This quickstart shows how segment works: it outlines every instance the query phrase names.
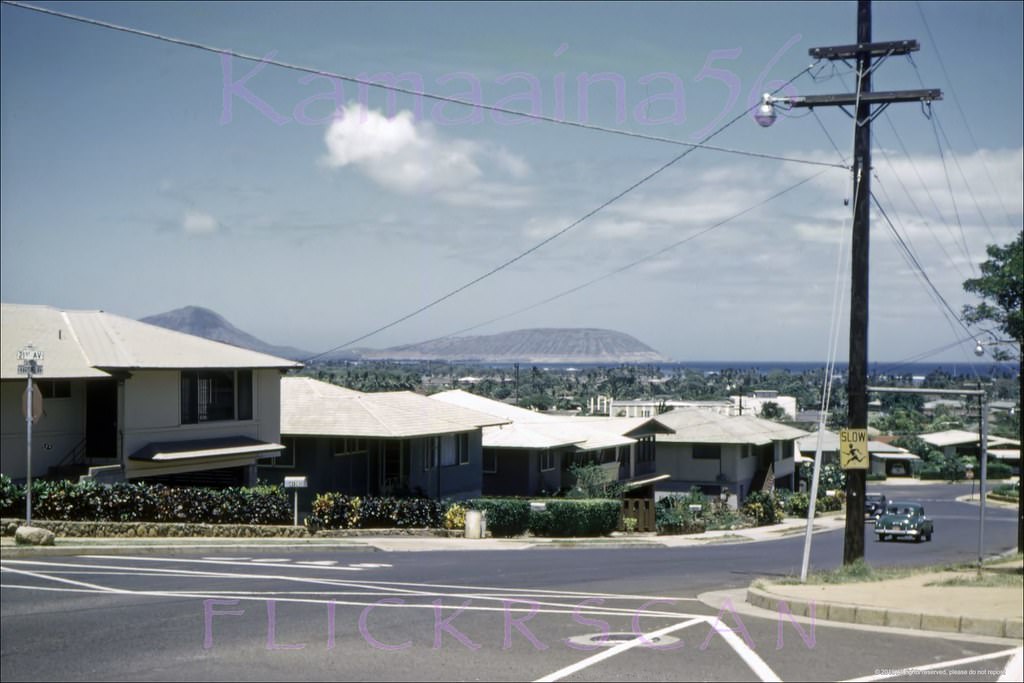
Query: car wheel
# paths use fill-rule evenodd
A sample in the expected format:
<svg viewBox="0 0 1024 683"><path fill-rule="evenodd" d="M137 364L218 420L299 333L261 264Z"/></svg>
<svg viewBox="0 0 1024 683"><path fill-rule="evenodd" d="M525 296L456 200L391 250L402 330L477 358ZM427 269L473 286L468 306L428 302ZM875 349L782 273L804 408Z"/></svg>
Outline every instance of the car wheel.
<svg viewBox="0 0 1024 683"><path fill-rule="evenodd" d="M883 534L877 534L876 538L878 542L883 542L886 540L886 536Z"/></svg>
<svg viewBox="0 0 1024 683"><path fill-rule="evenodd" d="M929 533L925 536L925 540L930 543L932 539L932 535L933 534Z"/></svg>
<svg viewBox="0 0 1024 683"><path fill-rule="evenodd" d="M915 543L920 543L922 539L922 536L923 535L919 534L914 537Z"/></svg>

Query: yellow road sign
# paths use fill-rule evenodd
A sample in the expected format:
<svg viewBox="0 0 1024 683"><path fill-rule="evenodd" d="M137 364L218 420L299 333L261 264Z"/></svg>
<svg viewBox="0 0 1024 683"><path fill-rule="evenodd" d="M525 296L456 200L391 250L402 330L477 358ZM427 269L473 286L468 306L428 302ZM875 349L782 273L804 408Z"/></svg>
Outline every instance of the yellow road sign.
<svg viewBox="0 0 1024 683"><path fill-rule="evenodd" d="M868 437L866 429L842 429L840 433L840 464L843 469L869 469Z"/></svg>

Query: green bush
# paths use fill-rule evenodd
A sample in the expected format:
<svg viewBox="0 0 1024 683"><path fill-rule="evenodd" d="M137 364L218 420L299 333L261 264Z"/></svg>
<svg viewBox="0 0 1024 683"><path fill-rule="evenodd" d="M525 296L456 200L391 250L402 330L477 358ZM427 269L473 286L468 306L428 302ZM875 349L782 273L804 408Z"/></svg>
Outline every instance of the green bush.
<svg viewBox="0 0 1024 683"><path fill-rule="evenodd" d="M689 493L664 496L657 501L655 512L656 530L658 534L679 534L702 533L707 529L707 523L704 518L704 514L711 509L711 505L706 497L698 487L693 487ZM690 505L701 506L697 512L690 509Z"/></svg>
<svg viewBox="0 0 1024 683"><path fill-rule="evenodd" d="M944 475L941 469L933 466L925 466L920 469L919 475L921 480L940 480L944 479Z"/></svg>
<svg viewBox="0 0 1024 683"><path fill-rule="evenodd" d="M82 482L34 480L32 486L34 518L69 521L131 521L252 524L287 524L291 516L290 506L282 488L274 486L240 487L217 489L193 487L168 487L160 484L150 485L143 482L121 482L105 485L90 481ZM25 517L25 487L11 484L9 478L0 481L0 507L4 516Z"/></svg>
<svg viewBox="0 0 1024 683"><path fill-rule="evenodd" d="M782 503L773 493L761 491L754 491L747 496L740 511L752 520L756 526L762 526L775 524L781 521L784 515Z"/></svg>
<svg viewBox="0 0 1024 683"><path fill-rule="evenodd" d="M435 500L423 498L367 497L352 496L330 492L317 495L314 500L311 513L307 518L306 524L311 530L364 528L369 529L392 528L440 528L444 522L447 505Z"/></svg>
<svg viewBox="0 0 1024 683"><path fill-rule="evenodd" d="M879 472L869 472L866 476L866 481L885 481L887 478L887 474Z"/></svg>
<svg viewBox="0 0 1024 683"><path fill-rule="evenodd" d="M493 536L504 537L523 535L530 528L530 506L528 501L520 499L485 498L468 501L467 505L468 509L481 511L486 514L486 522L487 528Z"/></svg>
<svg viewBox="0 0 1024 683"><path fill-rule="evenodd" d="M806 518L809 512L810 500L808 493L799 492L801 493L794 493L784 499L784 510L787 515L794 517L799 517Z"/></svg>
<svg viewBox="0 0 1024 683"><path fill-rule="evenodd" d="M548 501L544 512L532 512L530 528L535 534L565 537L594 536L608 535L618 527L621 510L621 502L616 500L595 499L563 500ZM533 518L545 518L542 523L534 524ZM545 533L537 534L540 529Z"/></svg>
<svg viewBox="0 0 1024 683"><path fill-rule="evenodd" d="M987 465L986 475L988 480L1003 479L1009 479L1012 475L1012 468L1004 463L990 461ZM975 474L980 477L980 473Z"/></svg>

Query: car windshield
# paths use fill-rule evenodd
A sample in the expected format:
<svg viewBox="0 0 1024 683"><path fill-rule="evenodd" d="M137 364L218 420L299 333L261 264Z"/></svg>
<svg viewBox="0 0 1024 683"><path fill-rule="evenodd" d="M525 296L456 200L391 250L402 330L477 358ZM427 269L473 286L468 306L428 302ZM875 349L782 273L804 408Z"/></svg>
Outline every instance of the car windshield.
<svg viewBox="0 0 1024 683"><path fill-rule="evenodd" d="M886 513L893 515L907 515L918 514L918 510L915 506L903 504L889 505Z"/></svg>

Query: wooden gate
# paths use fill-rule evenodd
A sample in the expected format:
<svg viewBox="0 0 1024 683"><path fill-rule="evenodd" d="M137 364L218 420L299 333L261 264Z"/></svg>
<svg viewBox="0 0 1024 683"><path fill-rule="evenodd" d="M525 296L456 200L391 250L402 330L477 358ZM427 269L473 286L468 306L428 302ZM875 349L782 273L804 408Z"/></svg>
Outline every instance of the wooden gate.
<svg viewBox="0 0 1024 683"><path fill-rule="evenodd" d="M637 521L636 531L645 532L652 532L656 531L655 501L650 498L624 498L622 502L622 519L629 518L635 518ZM620 522L620 530L624 530L624 522Z"/></svg>

